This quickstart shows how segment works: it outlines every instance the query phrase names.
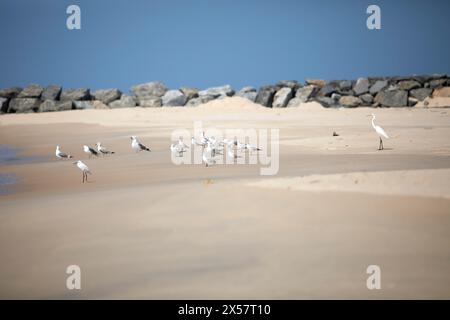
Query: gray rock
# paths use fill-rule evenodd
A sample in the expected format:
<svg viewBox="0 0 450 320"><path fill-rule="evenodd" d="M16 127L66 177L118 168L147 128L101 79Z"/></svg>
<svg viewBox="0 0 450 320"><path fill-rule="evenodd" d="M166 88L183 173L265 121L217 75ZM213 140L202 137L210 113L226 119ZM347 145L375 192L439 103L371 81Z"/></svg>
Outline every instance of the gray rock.
<svg viewBox="0 0 450 320"><path fill-rule="evenodd" d="M9 102L8 113L30 113L38 111L40 103L40 100L36 98L14 98Z"/></svg>
<svg viewBox="0 0 450 320"><path fill-rule="evenodd" d="M166 92L162 98L162 102L163 106L183 106L185 105L187 101L187 97L179 90L170 90Z"/></svg>
<svg viewBox="0 0 450 320"><path fill-rule="evenodd" d="M336 102L337 102L341 99L342 95L337 93L333 93L331 96L332 99Z"/></svg>
<svg viewBox="0 0 450 320"><path fill-rule="evenodd" d="M144 99L140 99L139 102L139 106L142 107L147 108L162 107L162 99L158 97L149 97L149 98L142 100Z"/></svg>
<svg viewBox="0 0 450 320"><path fill-rule="evenodd" d="M420 89L415 89L410 91L410 96L418 100L418 101L422 101L426 98L430 96L431 96L433 90L429 88L418 88Z"/></svg>
<svg viewBox="0 0 450 320"><path fill-rule="evenodd" d="M365 105L371 105L373 103L374 99L372 95L368 93L364 94L358 97L362 100L362 104Z"/></svg>
<svg viewBox="0 0 450 320"><path fill-rule="evenodd" d="M158 100L155 98L161 98L165 94L168 89L162 82L155 81L155 82L146 83L137 85L132 87L131 91L136 98L140 106L155 104L153 103ZM153 102L149 102L148 100L153 101ZM148 102L142 102L146 100Z"/></svg>
<svg viewBox="0 0 450 320"><path fill-rule="evenodd" d="M71 110L74 108L73 103L72 101L67 101L61 102L63 101L48 100L46 100L40 104L39 108L39 112L51 112L60 111Z"/></svg>
<svg viewBox="0 0 450 320"><path fill-rule="evenodd" d="M0 90L0 97L7 98L9 99L17 97L22 90L22 88L18 87L11 87L7 88L4 88Z"/></svg>
<svg viewBox="0 0 450 320"><path fill-rule="evenodd" d="M322 105L322 106L327 108L332 107L338 107L338 106L334 100L332 98L328 97L317 97L314 99Z"/></svg>
<svg viewBox="0 0 450 320"><path fill-rule="evenodd" d="M43 87L37 84L32 84L22 90L17 97L20 98L40 98L41 95L43 91Z"/></svg>
<svg viewBox="0 0 450 320"><path fill-rule="evenodd" d="M338 92L339 90L338 84L334 82L329 82L319 90L318 95L324 97L329 97L334 93Z"/></svg>
<svg viewBox="0 0 450 320"><path fill-rule="evenodd" d="M399 90L405 90L410 91L408 90L416 89L421 87L421 84L418 82L414 80L403 80L405 81L400 81L397 85Z"/></svg>
<svg viewBox="0 0 450 320"><path fill-rule="evenodd" d="M0 113L6 113L8 109L8 104L9 100L8 98L0 97Z"/></svg>
<svg viewBox="0 0 450 320"><path fill-rule="evenodd" d="M74 109L80 110L89 109L94 109L94 106L92 101L80 100L82 101L73 101Z"/></svg>
<svg viewBox="0 0 450 320"><path fill-rule="evenodd" d="M245 98L253 102L255 102L257 94L257 92L255 88L250 86L246 86L248 87L244 87L236 93L236 96Z"/></svg>
<svg viewBox="0 0 450 320"><path fill-rule="evenodd" d="M363 103L361 99L357 97L351 96L344 96L339 99L339 103L340 105L345 107L352 108L357 107Z"/></svg>
<svg viewBox="0 0 450 320"><path fill-rule="evenodd" d="M48 85L43 91L41 96L41 100L45 101L46 100L59 100L62 89L62 87L57 85Z"/></svg>
<svg viewBox="0 0 450 320"><path fill-rule="evenodd" d="M125 94L122 94L121 98L118 100L113 101L108 104L110 108L131 108L136 106L136 102L133 97L130 96Z"/></svg>
<svg viewBox="0 0 450 320"><path fill-rule="evenodd" d="M262 86L259 90L255 100L255 102L262 105L266 107L271 107L276 90L273 86L267 85L269 86Z"/></svg>
<svg viewBox="0 0 450 320"><path fill-rule="evenodd" d="M389 84L387 80L377 80L370 88L370 94L374 95L381 91L385 89L388 85Z"/></svg>
<svg viewBox="0 0 450 320"><path fill-rule="evenodd" d="M212 96L216 98L222 96L222 97L227 96L229 97L234 95L235 91L232 89L230 85L223 85L225 86L213 87L198 92L199 96Z"/></svg>
<svg viewBox="0 0 450 320"><path fill-rule="evenodd" d="M60 96L60 100L63 101L74 101L89 100L90 98L90 90L87 88L77 88L75 89L67 89L62 91Z"/></svg>
<svg viewBox="0 0 450 320"><path fill-rule="evenodd" d="M200 95L198 95L199 89L191 87L181 87L180 90L187 98L189 100L194 99L192 98L196 98Z"/></svg>
<svg viewBox="0 0 450 320"><path fill-rule="evenodd" d="M188 101L186 105L188 107L195 107L201 104L202 104L206 103L215 99L213 96L209 96L208 95L204 96L200 96L196 98L194 98Z"/></svg>
<svg viewBox="0 0 450 320"><path fill-rule="evenodd" d="M300 87L300 84L295 80L281 80L275 85L279 88L287 87L293 89L294 91Z"/></svg>
<svg viewBox="0 0 450 320"><path fill-rule="evenodd" d="M418 103L418 99L412 97L408 97L408 106L412 107L416 105Z"/></svg>
<svg viewBox="0 0 450 320"><path fill-rule="evenodd" d="M356 82L353 88L354 93L359 96L360 95L369 92L369 88L370 84L369 80L366 78L359 78Z"/></svg>
<svg viewBox="0 0 450 320"><path fill-rule="evenodd" d="M283 87L277 91L274 97L272 105L273 108L282 108L286 107L289 101L293 96L293 91L291 88L287 87Z"/></svg>
<svg viewBox="0 0 450 320"><path fill-rule="evenodd" d="M342 91L349 91L353 88L354 82L350 80L344 80L339 82L339 89Z"/></svg>
<svg viewBox="0 0 450 320"><path fill-rule="evenodd" d="M437 88L441 87L445 85L447 81L446 79L438 79L430 81L430 88L434 89Z"/></svg>
<svg viewBox="0 0 450 320"><path fill-rule="evenodd" d="M297 97L295 97L291 99L288 103L287 107L289 108L293 107L297 107L306 102L305 100L304 102L304 99Z"/></svg>
<svg viewBox="0 0 450 320"><path fill-rule="evenodd" d="M377 103L383 106L392 107L400 107L407 106L408 100L408 92L404 90L395 90L391 91L382 91L377 94L374 100Z"/></svg>
<svg viewBox="0 0 450 320"><path fill-rule="evenodd" d="M97 99L105 104L108 104L116 100L120 99L122 93L120 90L116 89L100 89L92 93L92 95L96 101Z"/></svg>
<svg viewBox="0 0 450 320"><path fill-rule="evenodd" d="M306 102L311 98L314 96L317 91L317 86L313 85L309 85L298 89L296 92L295 97L300 98L302 102Z"/></svg>

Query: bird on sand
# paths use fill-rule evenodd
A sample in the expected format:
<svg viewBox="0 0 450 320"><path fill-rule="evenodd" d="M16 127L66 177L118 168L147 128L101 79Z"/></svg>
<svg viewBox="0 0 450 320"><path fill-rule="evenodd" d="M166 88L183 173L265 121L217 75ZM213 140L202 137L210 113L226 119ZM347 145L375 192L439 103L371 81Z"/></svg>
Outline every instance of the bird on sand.
<svg viewBox="0 0 450 320"><path fill-rule="evenodd" d="M80 160L72 163L75 164L76 164L78 168L82 171L83 177L83 184L85 181L88 182L88 174L92 174L87 165Z"/></svg>
<svg viewBox="0 0 450 320"><path fill-rule="evenodd" d="M390 139L389 138L389 137L385 131L382 127L375 124L374 121L376 117L372 112L371 117L372 115L372 120L371 122L374 129L379 137L380 141L379 148L378 150L383 150L384 148L382 138Z"/></svg>
<svg viewBox="0 0 450 320"><path fill-rule="evenodd" d="M131 145L132 149L137 153L144 150L145 151L150 151L148 152L152 151L147 147L138 141L137 137L135 136L131 136L130 139L132 140Z"/></svg>
<svg viewBox="0 0 450 320"><path fill-rule="evenodd" d="M211 156L211 155L206 149L203 153L202 158L203 162L204 162L206 167L214 165L216 162Z"/></svg>
<svg viewBox="0 0 450 320"><path fill-rule="evenodd" d="M173 155L175 155L179 157L181 157L183 156L183 152L187 152L186 151L183 147L178 144L172 143L170 148Z"/></svg>
<svg viewBox="0 0 450 320"><path fill-rule="evenodd" d="M83 148L84 152L88 154L89 156L89 160L92 156L93 155L97 157L98 156L98 152L94 149L86 145L84 145Z"/></svg>
<svg viewBox="0 0 450 320"><path fill-rule="evenodd" d="M102 142L97 142L96 147L97 145L97 151L98 153L103 155L110 154L114 154L115 152L107 150L101 143Z"/></svg>
<svg viewBox="0 0 450 320"><path fill-rule="evenodd" d="M58 145L56 146L56 150L55 154L57 158L64 159L68 159L72 158L72 156L61 151L60 146Z"/></svg>

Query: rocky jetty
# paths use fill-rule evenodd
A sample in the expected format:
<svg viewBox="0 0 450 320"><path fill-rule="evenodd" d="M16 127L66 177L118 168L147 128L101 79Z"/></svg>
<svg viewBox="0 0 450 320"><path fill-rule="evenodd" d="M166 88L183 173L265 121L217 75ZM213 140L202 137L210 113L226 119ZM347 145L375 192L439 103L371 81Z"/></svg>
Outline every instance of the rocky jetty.
<svg viewBox="0 0 450 320"><path fill-rule="evenodd" d="M326 108L354 108L362 106L371 107L411 107L429 97L450 97L450 77L446 74L432 74L430 75L421 75L386 77L371 77L348 80L337 80L307 79L304 84L294 80L283 80L271 85L265 85L257 89L250 86L246 86L236 91L229 85L217 86L201 90L193 87L183 87L176 89L169 89L164 83L157 81L135 85L130 90L130 94L125 94L114 88L92 91L88 88L75 88L63 89L60 85L51 84L47 86L32 84L24 88L12 87L0 89L0 113L16 113L49 112L79 109L103 109L145 107L175 107L179 106L194 107L212 100L235 96L244 98L268 108L286 108L297 107L307 102L316 101Z"/></svg>

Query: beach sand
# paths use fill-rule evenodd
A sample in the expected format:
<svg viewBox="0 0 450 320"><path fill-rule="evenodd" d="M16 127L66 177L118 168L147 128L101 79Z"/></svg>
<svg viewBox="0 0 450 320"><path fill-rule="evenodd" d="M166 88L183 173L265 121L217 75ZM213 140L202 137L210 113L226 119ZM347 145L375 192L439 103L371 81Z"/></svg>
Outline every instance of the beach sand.
<svg viewBox="0 0 450 320"><path fill-rule="evenodd" d="M0 116L0 144L21 149L23 156L33 157L34 161L0 165L0 174L16 175L18 183L7 186L8 193L0 195L0 298L76 299L80 298L199 299L420 298L450 298L450 108L386 108L326 109L313 102L295 108L268 109L239 98L227 98L194 108L141 108L106 110L84 110L37 114L9 114ZM193 130L194 121L201 121L204 128L235 128L280 129L280 162L278 175L260 176L260 165L173 165L170 155L171 132L175 129ZM86 162L93 173L88 183L82 184L81 173L71 162L54 158L55 146L59 144L67 152ZM93 146L98 141L115 151L115 155L89 160L82 150L84 143ZM66 285L66 267L80 265L82 290L67 290ZM378 151L378 138L370 125L372 111L392 139L384 141L385 150ZM367 290L368 265L378 265L381 269L381 290ZM153 152L134 154L130 147L130 135L137 135Z"/></svg>

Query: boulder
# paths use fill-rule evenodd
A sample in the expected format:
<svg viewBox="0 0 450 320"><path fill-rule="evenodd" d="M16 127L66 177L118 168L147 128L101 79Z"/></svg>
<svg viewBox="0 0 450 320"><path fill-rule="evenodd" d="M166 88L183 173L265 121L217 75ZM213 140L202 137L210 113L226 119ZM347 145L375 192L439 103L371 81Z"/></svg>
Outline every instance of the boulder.
<svg viewBox="0 0 450 320"><path fill-rule="evenodd" d="M419 89L414 89L409 92L410 96L420 101L422 101L429 96L430 96L433 90L429 88L417 88Z"/></svg>
<svg viewBox="0 0 450 320"><path fill-rule="evenodd" d="M338 92L339 90L338 84L334 82L329 82L319 90L318 95L324 97L329 97L334 93Z"/></svg>
<svg viewBox="0 0 450 320"><path fill-rule="evenodd" d="M408 106L412 107L416 105L419 102L418 99L412 97L408 97Z"/></svg>
<svg viewBox="0 0 450 320"><path fill-rule="evenodd" d="M377 80L370 88L370 94L374 95L381 91L385 89L388 85L389 84L387 80Z"/></svg>
<svg viewBox="0 0 450 320"><path fill-rule="evenodd" d="M418 82L414 80L403 80L405 81L400 81L397 85L399 90L405 90L410 91L408 90L416 89L421 87L421 84Z"/></svg>
<svg viewBox="0 0 450 320"><path fill-rule="evenodd" d="M377 94L374 100L377 103L383 106L392 107L400 107L407 106L408 100L408 92L404 90L394 90L390 91L382 91Z"/></svg>
<svg viewBox="0 0 450 320"><path fill-rule="evenodd" d="M244 87L236 93L236 96L242 97L247 99L253 102L255 102L257 94L257 90L253 87L249 86L245 87Z"/></svg>
<svg viewBox="0 0 450 320"><path fill-rule="evenodd" d="M60 96L60 100L63 101L74 101L89 100L90 98L90 90L87 88L77 88L75 89L67 89L62 91Z"/></svg>
<svg viewBox="0 0 450 320"><path fill-rule="evenodd" d="M444 87L436 89L433 92L433 97L450 97L450 87Z"/></svg>
<svg viewBox="0 0 450 320"><path fill-rule="evenodd" d="M235 91L232 89L230 85L223 85L225 86L214 87L203 90L198 92L199 96L212 96L216 98L222 96L222 97L227 96L229 97L234 95Z"/></svg>
<svg viewBox="0 0 450 320"><path fill-rule="evenodd" d="M215 99L213 96L209 96L208 95L204 96L200 96L196 98L194 98L188 101L186 105L188 107L195 107L201 104L202 104L206 103Z"/></svg>
<svg viewBox="0 0 450 320"><path fill-rule="evenodd" d="M430 86L430 88L434 89L437 88L444 86L447 82L447 79L435 79L437 80L433 80L429 82Z"/></svg>
<svg viewBox="0 0 450 320"><path fill-rule="evenodd" d="M277 82L276 86L279 88L287 87L292 89L295 90L299 88L300 86L300 84L295 80L282 80L278 82Z"/></svg>
<svg viewBox="0 0 450 320"><path fill-rule="evenodd" d="M332 98L328 97L317 97L314 99L322 105L322 106L327 108L332 107L338 107L338 106L334 100Z"/></svg>
<svg viewBox="0 0 450 320"><path fill-rule="evenodd" d="M92 93L92 95L96 101L97 99L105 104L108 104L116 100L120 99L122 93L120 90L116 89L100 89Z"/></svg>
<svg viewBox="0 0 450 320"><path fill-rule="evenodd" d="M81 110L90 109L94 109L93 101L79 100L81 101L73 101L74 109Z"/></svg>
<svg viewBox="0 0 450 320"><path fill-rule="evenodd" d="M190 99L196 98L200 95L198 95L199 90L197 88L189 87L181 87L180 90L187 98L187 100L192 100Z"/></svg>
<svg viewBox="0 0 450 320"><path fill-rule="evenodd" d="M352 88L354 84L354 82L350 80L343 80L338 82L340 83L338 84L340 91L348 91L352 90Z"/></svg>
<svg viewBox="0 0 450 320"><path fill-rule="evenodd" d="M366 78L359 78L353 87L354 94L359 96L360 95L369 92L369 88L370 84L369 80Z"/></svg>
<svg viewBox="0 0 450 320"><path fill-rule="evenodd" d="M301 98L297 97L292 98L288 103L287 106L288 108L293 107L297 107L301 105L301 104L307 102L305 101Z"/></svg>
<svg viewBox="0 0 450 320"><path fill-rule="evenodd" d="M319 79L306 79L305 82L308 85L313 85L318 87L322 87L326 85L327 82L325 80Z"/></svg>
<svg viewBox="0 0 450 320"><path fill-rule="evenodd" d="M342 96L339 100L339 104L342 106L346 107L351 108L357 107L363 103L363 102L360 98L353 96Z"/></svg>
<svg viewBox="0 0 450 320"><path fill-rule="evenodd" d="M374 99L372 95L368 93L364 94L358 97L362 100L362 104L365 105L370 105L372 104Z"/></svg>
<svg viewBox="0 0 450 320"><path fill-rule="evenodd" d="M8 109L8 104L9 100L8 98L0 97L0 113L6 113Z"/></svg>
<svg viewBox="0 0 450 320"><path fill-rule="evenodd" d="M52 112L59 111L72 110L73 108L73 102L71 101L67 101L61 102L63 101L47 100L46 100L40 104L38 112Z"/></svg>
<svg viewBox="0 0 450 320"><path fill-rule="evenodd" d="M314 96L317 91L317 86L313 85L309 85L299 88L296 92L295 97L301 99L302 102L306 102L311 98Z"/></svg>
<svg viewBox="0 0 450 320"><path fill-rule="evenodd" d="M40 100L36 98L14 98L9 102L8 113L30 113L38 111L40 104Z"/></svg>
<svg viewBox="0 0 450 320"><path fill-rule="evenodd" d="M20 98L40 98L41 95L44 89L43 88L43 87L37 84L32 84L22 90L17 97Z"/></svg>
<svg viewBox="0 0 450 320"><path fill-rule="evenodd" d="M150 97L148 98L139 100L139 106L142 107L147 108L162 107L162 99L158 97Z"/></svg>
<svg viewBox="0 0 450 320"><path fill-rule="evenodd" d="M62 89L62 87L57 85L48 85L43 91L41 96L41 100L45 101L46 100L59 100Z"/></svg>
<svg viewBox="0 0 450 320"><path fill-rule="evenodd" d="M17 97L22 90L22 88L18 87L8 87L10 88L5 88L0 90L0 97L9 99Z"/></svg>
<svg viewBox="0 0 450 320"><path fill-rule="evenodd" d="M282 108L286 107L289 101L293 96L293 90L289 87L283 87L277 91L274 97L272 105L273 108Z"/></svg>
<svg viewBox="0 0 450 320"><path fill-rule="evenodd" d="M140 106L155 106L159 103L155 102L164 95L168 89L162 82L156 81L154 82L146 83L137 85L132 87L131 91L136 98Z"/></svg>
<svg viewBox="0 0 450 320"><path fill-rule="evenodd" d="M262 86L259 90L255 100L255 102L262 105L266 107L271 107L276 90L275 87L269 85L267 86Z"/></svg>
<svg viewBox="0 0 450 320"><path fill-rule="evenodd" d="M136 106L136 102L133 97L125 94L122 94L122 95L119 100L115 100L111 102L108 104L110 108L129 108L134 107Z"/></svg>
<svg viewBox="0 0 450 320"><path fill-rule="evenodd" d="M166 92L162 98L162 102L163 106L183 106L185 105L187 101L187 97L179 90L170 90Z"/></svg>

